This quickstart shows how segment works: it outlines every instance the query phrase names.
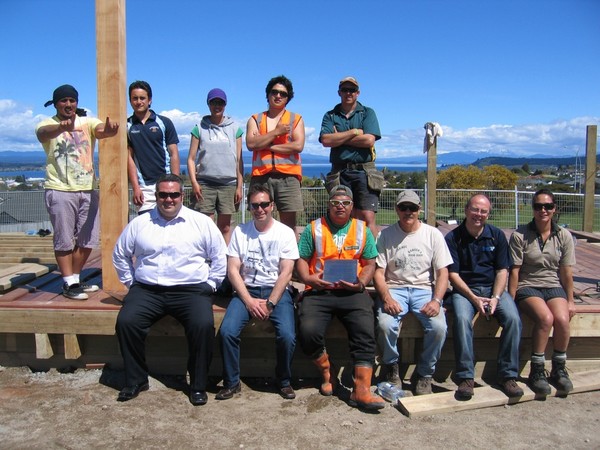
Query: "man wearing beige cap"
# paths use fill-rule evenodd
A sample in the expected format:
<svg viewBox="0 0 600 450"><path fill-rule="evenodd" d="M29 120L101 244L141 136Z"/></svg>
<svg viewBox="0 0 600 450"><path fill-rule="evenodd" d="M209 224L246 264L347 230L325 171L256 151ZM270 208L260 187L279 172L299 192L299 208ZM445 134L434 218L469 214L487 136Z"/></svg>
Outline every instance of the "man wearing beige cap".
<svg viewBox="0 0 600 450"><path fill-rule="evenodd" d="M375 237L378 231L375 222L375 213L377 212L380 192L383 186L383 174L376 170L374 162L376 157L374 144L376 140L382 138L377 118L373 109L363 106L358 100L360 93L358 81L353 77L345 77L339 83L338 94L342 101L331 110L327 112L323 117L319 139L323 146L331 148L330 159L332 166L331 172L327 176L327 190L331 189L334 185L340 184L350 187L354 196L353 217L363 220L367 223Z"/></svg>
<svg viewBox="0 0 600 450"><path fill-rule="evenodd" d="M396 202L396 212L399 218L398 222L383 230L377 240L378 256L376 260L377 266L374 277L374 284L379 297L376 303L378 343L382 353L381 358L387 370L387 380L395 384L401 384L398 367L399 355L397 343L403 318L408 312L412 312L424 328L423 348L413 375L416 382L415 395L431 394L431 380L446 337L447 327L442 302L448 286L448 267L453 261L442 233L435 227L419 222L420 198L414 191L404 190L398 196Z"/></svg>

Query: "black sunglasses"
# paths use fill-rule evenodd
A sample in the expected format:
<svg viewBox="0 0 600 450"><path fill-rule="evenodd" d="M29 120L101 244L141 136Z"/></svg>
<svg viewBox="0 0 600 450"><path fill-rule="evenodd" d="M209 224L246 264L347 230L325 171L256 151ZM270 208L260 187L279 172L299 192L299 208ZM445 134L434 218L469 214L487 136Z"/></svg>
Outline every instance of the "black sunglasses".
<svg viewBox="0 0 600 450"><path fill-rule="evenodd" d="M340 92L345 93L355 93L359 90L356 88L340 88Z"/></svg>
<svg viewBox="0 0 600 450"><path fill-rule="evenodd" d="M250 205L252 209L257 210L259 209L259 207L263 209L263 210L267 208L271 205L272 202L262 202L258 203L251 203Z"/></svg>
<svg viewBox="0 0 600 450"><path fill-rule="evenodd" d="M534 203L533 205L533 209L536 211L540 211L543 209L547 211L554 210L555 208L555 203Z"/></svg>
<svg viewBox="0 0 600 450"><path fill-rule="evenodd" d="M418 205L412 204L403 203L398 205L397 204L398 209L403 212L409 210L412 212L416 212L418 211L420 207Z"/></svg>
<svg viewBox="0 0 600 450"><path fill-rule="evenodd" d="M157 194L160 199L168 199L166 198L176 199L180 197L181 197L182 193L180 192L161 192L163 191L157 193Z"/></svg>
<svg viewBox="0 0 600 450"><path fill-rule="evenodd" d="M276 89L271 89L270 93L272 96L276 96L278 94L283 98L287 98L288 96L288 92Z"/></svg>

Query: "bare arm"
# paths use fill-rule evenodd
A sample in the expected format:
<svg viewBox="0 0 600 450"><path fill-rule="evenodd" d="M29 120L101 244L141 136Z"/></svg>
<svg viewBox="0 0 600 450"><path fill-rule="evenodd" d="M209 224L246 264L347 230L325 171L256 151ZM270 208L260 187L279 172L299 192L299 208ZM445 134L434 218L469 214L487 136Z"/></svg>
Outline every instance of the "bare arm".
<svg viewBox="0 0 600 450"><path fill-rule="evenodd" d="M227 256L227 271L228 277L237 295L244 303L251 316L258 319L263 320L269 316L266 312L266 299L256 299L251 296L240 273L241 261L238 257Z"/></svg>
<svg viewBox="0 0 600 450"><path fill-rule="evenodd" d="M276 305L281 298L291 279L294 266L296 260L288 259L281 259L279 265L279 276L268 299L274 304Z"/></svg>
<svg viewBox="0 0 600 450"><path fill-rule="evenodd" d="M72 121L70 120L62 121L56 124L48 125L41 127L37 130L36 135L39 142L43 143L48 141L57 137L61 134L66 131L72 131L74 126Z"/></svg>
<svg viewBox="0 0 600 450"><path fill-rule="evenodd" d="M561 284L567 295L567 298L570 318L574 317L575 311L573 278L572 271L572 266L559 266L559 279Z"/></svg>
<svg viewBox="0 0 600 450"><path fill-rule="evenodd" d="M193 194L197 202L202 199L201 187L198 182L196 178L196 159L198 147L200 142L198 138L192 135L190 142L190 146L187 160L187 164L188 172L192 187Z"/></svg>
<svg viewBox="0 0 600 450"><path fill-rule="evenodd" d="M116 122L111 122L109 117L107 116L105 123L98 124L95 128L95 137L98 139L102 139L112 137L117 134L120 125Z"/></svg>
<svg viewBox="0 0 600 450"><path fill-rule="evenodd" d="M371 148L375 143L375 136L371 134L365 134L363 130L355 128L347 131L325 134L321 135L320 139L323 146L326 147L338 147L345 144L361 148Z"/></svg>
<svg viewBox="0 0 600 450"><path fill-rule="evenodd" d="M315 289L320 290L329 289L334 288L332 284L323 280L320 273L315 274L311 275L309 271L309 265L308 261L300 257L296 262L296 266L297 272L302 282L306 285L310 286Z"/></svg>
<svg viewBox="0 0 600 450"><path fill-rule="evenodd" d="M521 266L514 265L511 269L508 284L508 291L511 296L515 299L518 285L520 268Z"/></svg>
<svg viewBox="0 0 600 450"><path fill-rule="evenodd" d="M133 203L137 206L141 206L144 202L144 198L143 193L140 187L138 178L137 169L133 156L134 154L132 147L128 146L128 157L127 168L129 181L132 188L133 194Z"/></svg>
<svg viewBox="0 0 600 450"><path fill-rule="evenodd" d="M247 125L246 144L251 151L256 151L268 149L282 153L288 154L301 152L304 148L305 132L303 119L299 121L297 125L292 132L292 142L281 144L272 145L273 141L279 136L290 134L290 124L284 124L279 122L274 129L264 134L260 134L256 120L252 116L248 121Z"/></svg>
<svg viewBox="0 0 600 450"><path fill-rule="evenodd" d="M355 283L350 283L341 279L338 283L335 283L337 286L347 290L352 290L361 292L364 291L365 287L372 279L376 268L375 259L365 259L361 258L360 263L362 267L360 274Z"/></svg>
<svg viewBox="0 0 600 450"><path fill-rule="evenodd" d="M241 203L243 194L243 179L244 165L242 155L242 136L236 139L236 153L238 162L237 171L237 180L236 191L234 201L236 205Z"/></svg>
<svg viewBox="0 0 600 450"><path fill-rule="evenodd" d="M271 146L270 149L279 153L286 154L300 153L303 150L305 142L305 131L304 120L300 119L297 124L292 133L292 138L291 142L286 143L282 144L276 144Z"/></svg>
<svg viewBox="0 0 600 450"><path fill-rule="evenodd" d="M379 297L383 303L383 308L386 313L392 315L396 315L403 311L398 302L395 301L392 297L386 282L385 281L385 269L380 267L376 267L373 279L375 288L377 293Z"/></svg>
<svg viewBox="0 0 600 450"><path fill-rule="evenodd" d="M436 270L436 279L434 288L432 298L420 311L424 314L430 317L434 317L438 315L441 310L441 303L433 299L436 298L442 300L448 288L448 281L449 279L447 266Z"/></svg>
<svg viewBox="0 0 600 450"><path fill-rule="evenodd" d="M180 174L180 160L178 148L177 144L171 144L167 147L170 157L170 167L171 173L178 175Z"/></svg>

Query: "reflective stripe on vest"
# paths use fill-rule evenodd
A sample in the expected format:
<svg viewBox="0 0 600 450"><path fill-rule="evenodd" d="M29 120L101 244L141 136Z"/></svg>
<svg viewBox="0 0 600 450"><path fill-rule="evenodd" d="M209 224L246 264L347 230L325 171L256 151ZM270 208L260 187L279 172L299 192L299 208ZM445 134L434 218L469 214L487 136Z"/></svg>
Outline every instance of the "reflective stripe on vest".
<svg viewBox="0 0 600 450"><path fill-rule="evenodd" d="M301 181L302 177L301 170L300 153L284 154L267 149L253 152L252 167L252 176L261 176L273 171L285 174L294 175ZM289 134L285 136L285 144L292 141L293 131L302 117L286 110L279 121L284 124L290 124L290 130ZM268 133L267 127L266 112L252 116L256 122L260 134L263 135ZM282 139L280 135L273 142L273 144L283 143L278 141Z"/></svg>
<svg viewBox="0 0 600 450"><path fill-rule="evenodd" d="M324 218L319 218L311 223L315 250L309 265L309 274L320 273L324 267L324 261L327 259L360 259L364 250L366 243L366 224L363 220L351 219L351 224L340 250L335 242L329 226ZM359 263L357 276L360 272L361 268Z"/></svg>

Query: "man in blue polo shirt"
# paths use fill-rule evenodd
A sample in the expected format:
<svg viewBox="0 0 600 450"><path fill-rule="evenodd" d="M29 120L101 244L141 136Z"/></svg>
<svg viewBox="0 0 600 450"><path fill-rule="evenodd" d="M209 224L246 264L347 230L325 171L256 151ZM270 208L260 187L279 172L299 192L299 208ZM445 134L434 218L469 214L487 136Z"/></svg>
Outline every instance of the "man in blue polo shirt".
<svg viewBox="0 0 600 450"><path fill-rule="evenodd" d="M180 171L180 165L178 147L178 137L174 126L171 120L164 116L156 114L150 107L152 103L152 89L146 81L135 81L129 87L129 95L130 103L134 113L127 119L128 133L128 176L133 192L133 202L140 214L151 210L156 204L154 195L156 180L162 175L171 173L179 175Z"/></svg>
<svg viewBox="0 0 600 450"><path fill-rule="evenodd" d="M352 77L345 77L339 82L338 93L342 101L324 115L322 122L319 140L323 146L331 148L330 157L332 168L327 177L327 186L328 190L339 184L347 186L352 190L354 200L353 217L365 221L375 237L378 233L375 221L375 215L377 211L380 192L383 186L383 174L376 170L374 161L376 157L374 143L382 137L377 118L374 110L361 104L357 99L360 94L359 85L356 79Z"/></svg>
<svg viewBox="0 0 600 450"><path fill-rule="evenodd" d="M447 234L446 241L454 262L449 267L449 279L454 289L449 302L454 311L453 334L456 368L455 372L458 382L457 398L469 400L474 394L474 374L473 327L472 322L476 312L488 319L492 316L496 317L502 328L497 364L498 381L506 395L510 397L518 397L523 395L523 391L515 381L519 373L519 346L522 326L515 302L506 290L509 268L513 264L509 253L507 240L502 230L486 223L491 211L491 203L488 197L482 194L476 194L469 199L465 207L465 219L457 228Z"/></svg>

